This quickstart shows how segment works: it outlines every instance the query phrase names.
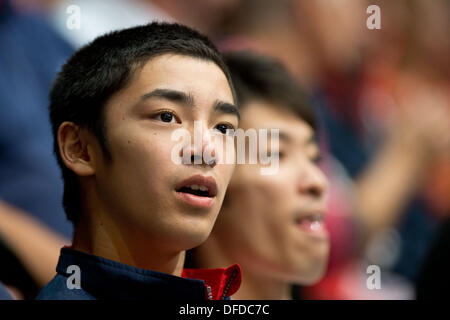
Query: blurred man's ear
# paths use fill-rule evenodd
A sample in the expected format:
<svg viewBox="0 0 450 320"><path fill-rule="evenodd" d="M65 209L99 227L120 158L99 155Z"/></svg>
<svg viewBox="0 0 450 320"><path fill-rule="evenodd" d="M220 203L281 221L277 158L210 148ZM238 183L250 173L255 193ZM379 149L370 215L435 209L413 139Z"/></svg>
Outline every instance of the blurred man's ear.
<svg viewBox="0 0 450 320"><path fill-rule="evenodd" d="M60 154L61 158L65 165L79 176L86 176L93 175L95 172L94 160L93 156L92 147L89 143L89 132L85 129L78 126L71 122L63 122L59 127L57 136Z"/></svg>

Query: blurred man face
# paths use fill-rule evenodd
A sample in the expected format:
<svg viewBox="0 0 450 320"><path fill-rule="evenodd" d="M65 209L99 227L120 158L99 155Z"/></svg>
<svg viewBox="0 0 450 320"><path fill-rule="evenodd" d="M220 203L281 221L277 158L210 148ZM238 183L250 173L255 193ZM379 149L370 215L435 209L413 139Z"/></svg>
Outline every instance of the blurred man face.
<svg viewBox="0 0 450 320"><path fill-rule="evenodd" d="M339 71L344 71L353 66L361 60L361 50L367 38L373 36L366 27L366 9L369 4L359 0L337 0L333 1L325 0L318 0L316 1L294 1L294 7L297 10L298 18L303 29L308 31L311 41L315 42L316 53L319 59L329 67L335 68Z"/></svg>
<svg viewBox="0 0 450 320"><path fill-rule="evenodd" d="M326 206L327 180L315 162L320 154L314 139L314 132L308 124L289 111L264 102L251 102L242 111L241 128L269 129L278 128L280 137L279 150L280 161L278 174L272 175L260 175L260 164L250 165L238 165L229 185L226 199L214 230L214 236L218 237L220 244L225 250L229 258L241 264L244 272L303 284L309 284L319 280L325 271L329 249L328 235L322 222Z"/></svg>
<svg viewBox="0 0 450 320"><path fill-rule="evenodd" d="M215 63L185 56L166 54L149 60L141 70L136 72L126 87L111 97L106 106L106 138L111 157L111 163L102 158L101 148L97 148L96 155L103 160L96 165L95 179L101 203L111 217L124 232L134 233L148 237L160 248L169 248L173 250L183 250L198 245L206 239L212 228L222 203L226 189L234 168L234 164L175 164L172 158L172 149L180 142L172 140L172 134L175 129L184 128L194 136L194 120L202 124L203 134L199 150L189 149L192 155L202 155L202 150L211 145L208 129L215 129L221 133L224 129L237 127L238 119L235 113L224 112L220 105L225 104L233 106L234 101L230 87L224 73Z"/></svg>
<svg viewBox="0 0 450 320"><path fill-rule="evenodd" d="M214 34L222 22L229 14L233 12L242 0L191 0L187 1L183 0L145 0L156 5L167 13L176 20L183 24L193 27L207 34Z"/></svg>

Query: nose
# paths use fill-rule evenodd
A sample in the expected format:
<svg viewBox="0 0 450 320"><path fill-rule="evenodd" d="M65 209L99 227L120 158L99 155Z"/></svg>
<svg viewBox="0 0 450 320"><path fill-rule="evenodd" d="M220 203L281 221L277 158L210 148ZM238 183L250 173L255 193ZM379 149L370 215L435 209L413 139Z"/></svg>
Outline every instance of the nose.
<svg viewBox="0 0 450 320"><path fill-rule="evenodd" d="M298 176L297 189L299 194L320 200L324 200L328 187L328 183L327 179L324 174L318 166L314 164L306 164L300 171Z"/></svg>
<svg viewBox="0 0 450 320"><path fill-rule="evenodd" d="M203 124L203 121L195 121L194 124L193 135L193 139L191 139L191 143L186 151L190 153L191 164L196 165L204 165L208 166L213 167L217 164L216 157L216 152L212 137L210 132L205 124Z"/></svg>

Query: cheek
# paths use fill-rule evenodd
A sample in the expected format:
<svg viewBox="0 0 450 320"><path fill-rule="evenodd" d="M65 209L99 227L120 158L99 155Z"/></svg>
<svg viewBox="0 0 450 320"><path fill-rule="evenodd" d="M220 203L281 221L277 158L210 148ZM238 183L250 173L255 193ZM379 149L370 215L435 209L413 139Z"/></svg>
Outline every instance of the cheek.
<svg viewBox="0 0 450 320"><path fill-rule="evenodd" d="M216 170L215 170L218 176L218 177L223 184L224 186L223 190L227 190L231 180L234 172L235 172L235 165L233 164L218 164Z"/></svg>
<svg viewBox="0 0 450 320"><path fill-rule="evenodd" d="M234 233L250 246L258 248L254 250L272 250L284 236L286 229L286 210L283 203L283 194L278 185L269 183L266 181L256 181L248 182L237 185L233 178L233 182L230 186L227 205L229 209L224 217L221 217L227 230L239 230L239 236L238 232Z"/></svg>
<svg viewBox="0 0 450 320"><path fill-rule="evenodd" d="M170 179L171 162L170 155L170 140L162 139L158 133L150 133L146 135L140 134L132 134L133 130L129 130L127 134L118 134L114 136L114 140L111 139L111 150L112 164L110 172L107 172L105 178L115 185L115 188L118 188L120 192L127 193L132 200L141 197L148 197L149 194L153 194L164 191L163 188ZM166 184L159 183L165 180Z"/></svg>
<svg viewBox="0 0 450 320"><path fill-rule="evenodd" d="M289 202L288 189L290 184L281 174L273 175L268 175L264 176L259 174L259 166L255 165L237 165L235 172L230 183L230 198L237 210L240 207L246 207L250 217L255 220L269 221L274 220L286 210L285 207ZM265 212L267 212L262 218L261 215Z"/></svg>
<svg viewBox="0 0 450 320"><path fill-rule="evenodd" d="M120 160L121 164L122 165L134 170L140 170L144 169L147 173L150 167L155 173L164 168L166 164L170 163L172 142L170 141L170 137L165 137L162 135L155 132L150 132L147 134L133 134L123 135L117 138L114 149L113 160Z"/></svg>

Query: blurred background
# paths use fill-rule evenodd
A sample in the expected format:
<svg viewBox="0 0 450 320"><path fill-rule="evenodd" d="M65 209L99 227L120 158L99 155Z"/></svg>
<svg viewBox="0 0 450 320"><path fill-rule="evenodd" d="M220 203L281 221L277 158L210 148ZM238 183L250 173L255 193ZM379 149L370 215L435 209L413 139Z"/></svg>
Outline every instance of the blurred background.
<svg viewBox="0 0 450 320"><path fill-rule="evenodd" d="M52 278L61 245L70 243L72 228L62 209L62 181L52 151L52 138L47 114L48 94L53 79L64 61L78 48L105 32L153 21L176 21L194 27L210 36L222 51L251 49L279 58L309 93L320 123L320 143L323 155L321 166L330 180L331 192L326 222L331 234L331 254L327 272L323 280L314 286L297 288L299 297L305 299L412 299L424 297L440 297L450 283L450 228L450 0L153 0L0 0L0 279L18 299L31 299L42 286ZM381 290L369 290L366 284L368 265L378 265L381 269ZM366 23L372 13L366 11L370 4L380 7L381 28L370 30Z"/></svg>

